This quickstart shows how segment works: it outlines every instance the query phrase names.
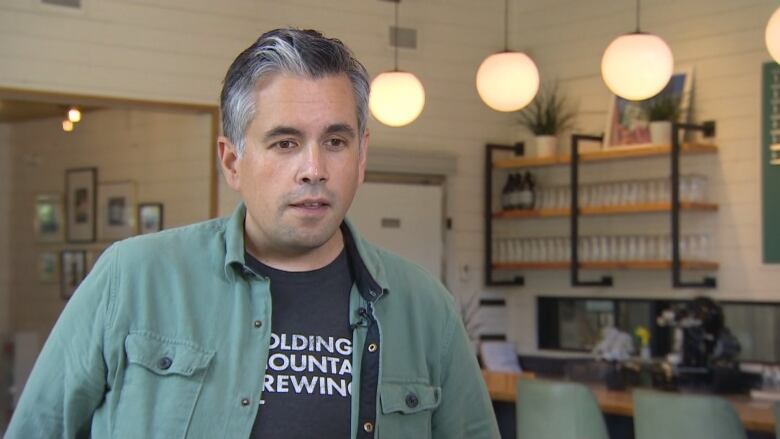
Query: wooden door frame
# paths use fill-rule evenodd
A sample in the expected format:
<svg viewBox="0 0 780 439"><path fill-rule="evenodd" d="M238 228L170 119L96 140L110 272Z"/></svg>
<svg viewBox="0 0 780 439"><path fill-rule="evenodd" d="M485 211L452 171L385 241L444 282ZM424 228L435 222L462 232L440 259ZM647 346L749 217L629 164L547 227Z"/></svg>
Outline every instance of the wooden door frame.
<svg viewBox="0 0 780 439"><path fill-rule="evenodd" d="M219 172L216 157L215 141L220 132L219 120L220 121L219 107L215 105L198 104L130 98L102 96L30 89L0 86L0 98L55 103L59 104L131 109L144 109L171 110L196 114L206 114L210 115L209 166L209 218L215 218L218 214L218 179Z"/></svg>

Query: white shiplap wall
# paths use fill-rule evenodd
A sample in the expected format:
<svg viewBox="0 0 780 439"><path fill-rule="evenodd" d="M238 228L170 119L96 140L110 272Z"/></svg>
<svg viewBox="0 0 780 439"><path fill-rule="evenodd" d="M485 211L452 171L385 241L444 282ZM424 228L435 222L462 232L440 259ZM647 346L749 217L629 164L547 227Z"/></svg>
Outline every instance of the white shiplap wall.
<svg viewBox="0 0 780 439"><path fill-rule="evenodd" d="M9 124L10 131L8 141L12 152L9 165L13 170L14 189L12 203L13 214L10 218L10 247L14 252L9 266L14 275L11 291L12 323L14 330L35 330L45 336L64 305L59 295L59 285L40 283L37 275L38 257L43 252L58 252L64 249L102 251L111 243L99 241L88 244L48 244L35 242L32 224L36 194L54 192L64 194L65 171L72 168L97 167L98 192L102 182L130 181L135 182L137 202L161 202L164 206L164 227L169 228L200 221L208 216L209 202L210 114L185 113L150 110L114 110L88 111L72 133L64 133L60 127L60 120L55 118Z"/></svg>
<svg viewBox="0 0 780 439"><path fill-rule="evenodd" d="M497 290L496 294L507 296L510 309L510 333L522 352L533 352L536 348L536 316L534 308L536 295L584 295L600 297L689 297L702 292L722 299L780 301L780 267L761 263L760 149L761 65L770 59L763 42L764 27L770 15L779 6L775 0L745 0L737 2L726 0L647 0L642 2L641 29L661 35L671 47L677 65L694 67L694 103L699 121L712 119L718 122L716 141L720 148L718 156L683 159L683 172L701 172L709 177L711 197L721 205L717 214L683 214L683 230L705 230L713 235L714 257L722 265L717 274L717 290L672 290L669 272L615 272L615 287L607 289L574 289L569 286L567 273L530 273L525 288ZM597 133L604 131L610 94L600 77L600 61L603 51L612 39L634 28L634 2L523 0L512 14L512 40L517 48L528 50L537 62L544 81L559 80L562 87L580 107L578 127L582 132ZM640 234L650 231L669 233L667 215L631 216L583 220L583 229L593 233ZM665 158L605 165L586 165L584 178L594 180L630 179L639 176L668 176L668 162ZM566 233L568 226L565 220L523 222L524 234ZM600 273L586 273L583 277L594 276Z"/></svg>
<svg viewBox="0 0 780 439"><path fill-rule="evenodd" d="M263 31L285 25L314 28L342 40L351 47L373 75L392 67L393 50L388 45L388 28L393 20L393 4L381 1L351 0L232 0L217 2L202 0L83 0L83 10L75 12L26 0L6 0L0 4L0 86L117 97L203 104L217 104L221 80L231 60ZM448 181L448 214L454 219L454 229L448 234L448 284L457 293L482 290L478 267L482 264L481 234L482 158L484 143L506 141L511 130L504 115L494 113L481 104L473 84L477 65L488 53L500 49L503 39L501 32L503 2L484 3L467 0L405 0L400 6L401 25L418 29L418 50L401 50L400 67L415 72L426 86L427 100L424 113L412 126L393 130L370 121L373 147L455 153L458 158L458 173ZM456 266L469 264L471 276L465 281L458 277Z"/></svg>
<svg viewBox="0 0 780 439"><path fill-rule="evenodd" d="M11 148L9 142L10 127L6 124L0 124L0 335L9 334L10 324L9 320L11 272L10 264L11 260L10 232L11 204L13 186L11 174Z"/></svg>

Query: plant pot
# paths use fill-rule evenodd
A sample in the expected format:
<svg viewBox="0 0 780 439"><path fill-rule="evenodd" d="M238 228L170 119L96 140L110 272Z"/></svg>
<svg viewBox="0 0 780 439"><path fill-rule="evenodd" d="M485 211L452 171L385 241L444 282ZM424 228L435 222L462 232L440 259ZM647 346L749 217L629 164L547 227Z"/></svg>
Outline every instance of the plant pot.
<svg viewBox="0 0 780 439"><path fill-rule="evenodd" d="M552 135L539 135L535 137L535 141L536 157L541 158L554 157L557 152L557 137Z"/></svg>
<svg viewBox="0 0 780 439"><path fill-rule="evenodd" d="M649 125L650 137L651 143L655 145L671 145L672 127L672 121L652 121Z"/></svg>

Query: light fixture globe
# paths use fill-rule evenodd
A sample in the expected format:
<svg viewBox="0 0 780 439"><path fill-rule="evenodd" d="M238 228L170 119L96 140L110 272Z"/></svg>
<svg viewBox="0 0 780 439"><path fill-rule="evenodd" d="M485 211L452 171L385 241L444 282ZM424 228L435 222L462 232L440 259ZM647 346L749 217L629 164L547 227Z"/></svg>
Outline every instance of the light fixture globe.
<svg viewBox="0 0 780 439"><path fill-rule="evenodd" d="M67 117L71 122L76 123L80 122L81 120L82 115L80 110L79 109L75 107L71 107L68 111L67 113Z"/></svg>
<svg viewBox="0 0 780 439"><path fill-rule="evenodd" d="M770 54L775 61L780 63L780 7L771 16L768 22L765 33L765 39L766 45Z"/></svg>
<svg viewBox="0 0 780 439"><path fill-rule="evenodd" d="M655 35L646 33L631 33L619 37L612 41L605 51L602 60L601 69L603 80L611 91L617 95L626 99L635 101L647 99L659 93L668 83L672 75L674 62L671 50L664 40Z"/></svg>
<svg viewBox="0 0 780 439"><path fill-rule="evenodd" d="M369 102L369 108L373 116L383 124L393 127L401 127L414 121L422 112L425 102L425 92L421 82L414 74L408 72L392 71L381 73L372 81Z"/></svg>
<svg viewBox="0 0 780 439"><path fill-rule="evenodd" d="M531 102L537 93L539 86L539 72L533 60L524 53L507 51L491 55L484 60L477 71L476 82L477 90L481 99L491 108L498 111L507 112L519 110L523 108Z"/></svg>

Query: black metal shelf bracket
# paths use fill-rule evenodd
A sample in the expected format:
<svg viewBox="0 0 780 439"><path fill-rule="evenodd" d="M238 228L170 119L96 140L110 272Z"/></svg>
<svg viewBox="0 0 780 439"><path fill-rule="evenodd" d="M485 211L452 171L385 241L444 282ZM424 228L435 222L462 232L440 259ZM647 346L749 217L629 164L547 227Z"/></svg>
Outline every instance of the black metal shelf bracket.
<svg viewBox="0 0 780 439"><path fill-rule="evenodd" d="M516 155L522 155L524 147L523 142L510 146L487 144L485 151L484 186L484 218L486 231L484 244L485 252L484 258L485 276L485 284L488 286L521 286L525 285L525 280L523 276L515 276L510 280L494 280L493 275L493 260L492 262L493 248L492 206L493 194L492 184L493 168L493 154L495 150L511 151Z"/></svg>
<svg viewBox="0 0 780 439"><path fill-rule="evenodd" d="M603 142L603 136L577 134L573 134L571 140L571 158L570 163L571 179L570 183L571 191L570 219L571 231L571 254L570 273L572 286L577 287L608 287L613 286L613 278L610 276L603 276L599 281L581 281L579 278L579 267L580 269L578 250L579 233L578 229L580 212L578 200L579 184L579 141L583 140Z"/></svg>
<svg viewBox="0 0 780 439"><path fill-rule="evenodd" d="M704 137L714 137L716 129L715 121L706 121L701 124L672 123L671 171L671 227L672 261L672 278L673 288L717 288L717 283L715 278L708 276L704 277L700 282L683 281L680 248L680 157L681 151L680 134L686 131L697 131L702 133Z"/></svg>

